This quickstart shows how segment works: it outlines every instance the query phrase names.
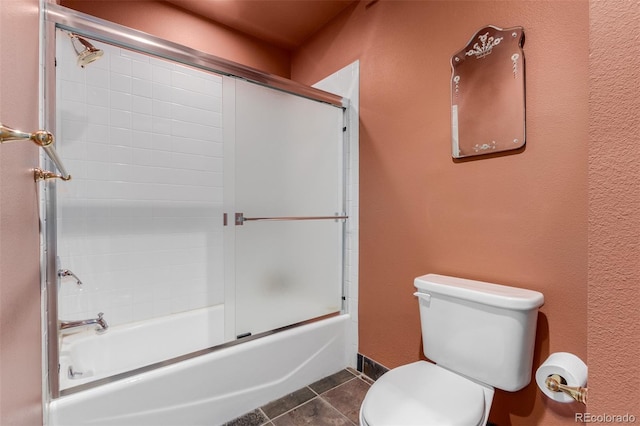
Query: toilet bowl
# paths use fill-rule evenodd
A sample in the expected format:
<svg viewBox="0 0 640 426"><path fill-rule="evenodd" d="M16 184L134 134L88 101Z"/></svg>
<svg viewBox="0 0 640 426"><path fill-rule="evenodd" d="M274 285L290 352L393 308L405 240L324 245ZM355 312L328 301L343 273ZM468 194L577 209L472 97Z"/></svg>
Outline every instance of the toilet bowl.
<svg viewBox="0 0 640 426"><path fill-rule="evenodd" d="M419 301L424 354L436 363L418 361L392 369L380 377L369 389L360 408L360 425L368 426L477 426L486 424L491 406L495 387L510 391L517 391L530 383L537 314L537 309L545 300L539 292L494 284L430 274L416 279L415 284Z"/></svg>
<svg viewBox="0 0 640 426"><path fill-rule="evenodd" d="M494 391L491 387L482 385L429 362L419 361L392 370L380 377L367 394L360 409L360 426L414 426L423 425L446 426L452 425L477 426L485 424Z"/></svg>

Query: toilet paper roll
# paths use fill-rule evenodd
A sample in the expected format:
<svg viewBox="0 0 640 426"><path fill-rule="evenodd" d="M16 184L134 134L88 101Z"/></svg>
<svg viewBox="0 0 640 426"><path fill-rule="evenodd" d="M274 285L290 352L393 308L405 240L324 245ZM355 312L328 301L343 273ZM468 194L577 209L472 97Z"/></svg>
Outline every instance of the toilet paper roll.
<svg viewBox="0 0 640 426"><path fill-rule="evenodd" d="M588 370L586 365L580 358L573 354L565 352L558 352L550 355L544 363L537 369L535 377L538 386L545 395L554 400L563 403L575 402L573 398L563 392L555 392L548 389L545 382L549 375L557 374L564 378L567 386L577 386L584 387L587 381L587 376Z"/></svg>

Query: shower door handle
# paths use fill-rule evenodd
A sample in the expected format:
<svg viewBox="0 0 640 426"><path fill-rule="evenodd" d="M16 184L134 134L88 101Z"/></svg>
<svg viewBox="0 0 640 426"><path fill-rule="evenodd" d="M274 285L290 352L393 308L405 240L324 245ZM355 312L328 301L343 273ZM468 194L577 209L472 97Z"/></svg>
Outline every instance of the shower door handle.
<svg viewBox="0 0 640 426"><path fill-rule="evenodd" d="M291 221L314 220L331 220L348 219L349 216L343 213L339 214L337 213L333 216L299 216L277 217L244 217L244 213L235 213L235 226L241 226L247 221Z"/></svg>

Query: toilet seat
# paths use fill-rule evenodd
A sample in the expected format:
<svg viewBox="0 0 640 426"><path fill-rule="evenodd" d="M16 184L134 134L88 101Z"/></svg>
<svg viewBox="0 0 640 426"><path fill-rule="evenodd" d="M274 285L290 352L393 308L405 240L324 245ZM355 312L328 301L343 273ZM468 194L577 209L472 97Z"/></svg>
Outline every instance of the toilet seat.
<svg viewBox="0 0 640 426"><path fill-rule="evenodd" d="M366 426L444 426L448 425L477 426L482 422L485 416L485 388L479 384L429 362L420 361L390 370L379 378L370 388L361 406L361 419Z"/></svg>

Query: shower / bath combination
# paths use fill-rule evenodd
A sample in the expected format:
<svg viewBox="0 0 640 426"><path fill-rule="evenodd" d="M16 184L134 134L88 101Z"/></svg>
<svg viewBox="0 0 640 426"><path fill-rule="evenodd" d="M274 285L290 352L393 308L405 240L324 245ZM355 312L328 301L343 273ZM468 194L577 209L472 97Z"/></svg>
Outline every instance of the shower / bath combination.
<svg viewBox="0 0 640 426"><path fill-rule="evenodd" d="M74 33L69 33L73 47L78 57L77 62L78 65L83 68L87 65L99 59L103 56L104 52L94 46L89 42L83 38Z"/></svg>

